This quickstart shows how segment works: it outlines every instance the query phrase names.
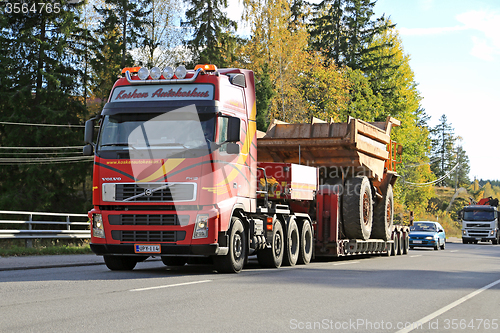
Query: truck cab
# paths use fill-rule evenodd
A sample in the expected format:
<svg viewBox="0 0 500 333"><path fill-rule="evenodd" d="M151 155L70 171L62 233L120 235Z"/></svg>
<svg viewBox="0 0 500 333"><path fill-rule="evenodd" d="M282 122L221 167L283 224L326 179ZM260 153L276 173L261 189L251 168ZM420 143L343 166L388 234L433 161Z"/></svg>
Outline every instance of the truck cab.
<svg viewBox="0 0 500 333"><path fill-rule="evenodd" d="M488 205L470 205L463 209L460 214L462 221L462 240L464 244L472 243L476 243L480 240L485 242L490 241L494 244L499 244L500 234L499 235L498 214L497 207Z"/></svg>
<svg viewBox="0 0 500 333"><path fill-rule="evenodd" d="M234 210L255 211L256 194L255 190L256 142L254 77L252 71L241 69L219 69L208 64L188 71L182 66L161 71L157 68L126 68L114 86L101 113L86 123L84 154L94 154L93 187L93 209L88 213L92 224L91 248L97 255L102 255L109 269L132 269L137 262L152 255L161 256L166 264L183 265L188 257L225 255L229 251L226 238ZM99 129L96 137L93 131L97 124Z"/></svg>

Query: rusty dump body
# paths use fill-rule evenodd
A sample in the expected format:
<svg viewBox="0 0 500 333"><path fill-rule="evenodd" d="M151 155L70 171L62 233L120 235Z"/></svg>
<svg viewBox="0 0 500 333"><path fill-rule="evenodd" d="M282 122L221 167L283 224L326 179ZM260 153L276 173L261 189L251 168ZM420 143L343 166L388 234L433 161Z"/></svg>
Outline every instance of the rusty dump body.
<svg viewBox="0 0 500 333"><path fill-rule="evenodd" d="M390 133L393 126L400 126L400 121L389 116L385 122L375 122L369 123L352 117L345 123L328 123L315 118L309 123L289 124L275 120L269 127L266 133L260 133L258 140L258 161L263 162L277 162L292 163L320 167L332 167L337 168L337 177L342 177L342 173L352 173L364 175L371 179L375 184L382 181L386 172L395 172L394 154L391 143Z"/></svg>
<svg viewBox="0 0 500 333"><path fill-rule="evenodd" d="M259 165L267 171L279 184L283 183L271 165L290 164L299 164L316 170L317 180L316 189L311 191L313 198L308 204L302 200L292 200L282 193L293 192L295 189L277 191L269 194L270 200L280 200L288 202L294 212L307 212L315 219L315 256L336 256L366 253L406 254L408 249L408 237L409 231L407 227L393 225L393 193L392 188L398 176L396 172L397 156L401 155L400 145L392 141L390 137L392 127L401 125L399 120L390 117L384 122L367 122L353 118L344 123L326 122L313 118L311 123L291 124L275 121L270 125L266 133L259 133L257 143ZM344 189L339 191L339 185Z"/></svg>

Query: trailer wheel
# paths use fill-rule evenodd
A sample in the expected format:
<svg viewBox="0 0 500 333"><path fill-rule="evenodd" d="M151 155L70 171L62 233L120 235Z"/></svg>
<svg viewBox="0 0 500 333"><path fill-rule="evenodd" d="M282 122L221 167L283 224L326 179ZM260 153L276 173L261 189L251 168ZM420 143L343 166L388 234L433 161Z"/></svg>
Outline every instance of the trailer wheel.
<svg viewBox="0 0 500 333"><path fill-rule="evenodd" d="M398 233L397 232L393 232L393 240L391 252L391 256L396 256L398 253L399 244L399 240Z"/></svg>
<svg viewBox="0 0 500 333"><path fill-rule="evenodd" d="M283 266L294 266L297 262L299 255L300 249L299 245L300 243L299 230L296 223L294 218L291 218L287 229L287 236L285 240L285 248L283 260Z"/></svg>
<svg viewBox="0 0 500 333"><path fill-rule="evenodd" d="M274 225L273 229L272 242L271 247L261 250L257 252L257 258L259 263L262 267L269 268L279 268L283 262L284 250L284 236L282 227L281 222L277 221Z"/></svg>
<svg viewBox="0 0 500 333"><path fill-rule="evenodd" d="M382 239L386 241L390 239L393 223L393 213L394 209L393 204L393 194L392 185L389 184L386 192L381 200L376 204L374 208L373 219L373 223L371 237L373 239Z"/></svg>
<svg viewBox="0 0 500 333"><path fill-rule="evenodd" d="M247 242L245 234L245 230L242 221L237 217L232 217L232 224L229 233L229 242L228 247L229 247L227 255L221 256L214 256L213 259L216 270L220 273L239 273L243 268L247 255Z"/></svg>
<svg viewBox="0 0 500 333"><path fill-rule="evenodd" d="M367 240L370 236L372 228L373 212L373 207L371 187L370 183L367 177L356 177L347 179L345 183L342 208L343 210L343 214L344 228L347 238Z"/></svg>
<svg viewBox="0 0 500 333"><path fill-rule="evenodd" d="M311 261L313 253L313 233L311 225L308 220L303 220L300 226L300 249L298 259L298 264L307 264Z"/></svg>
<svg viewBox="0 0 500 333"><path fill-rule="evenodd" d="M385 256L389 257L393 255L392 252L393 254L393 243L387 243L386 241L385 245L386 243L386 247L385 251L386 250L384 254Z"/></svg>
<svg viewBox="0 0 500 333"><path fill-rule="evenodd" d="M113 270L133 270L137 263L137 259L135 257L129 256L122 256L104 255L104 260L106 265L108 269Z"/></svg>
<svg viewBox="0 0 500 333"><path fill-rule="evenodd" d="M185 265L187 261L187 258L183 257L174 257L162 256L161 259L164 265L169 266L171 266L180 267Z"/></svg>
<svg viewBox="0 0 500 333"><path fill-rule="evenodd" d="M404 241L403 242L402 253L403 255L407 255L409 251L409 236L408 232L403 232L403 237L402 237Z"/></svg>

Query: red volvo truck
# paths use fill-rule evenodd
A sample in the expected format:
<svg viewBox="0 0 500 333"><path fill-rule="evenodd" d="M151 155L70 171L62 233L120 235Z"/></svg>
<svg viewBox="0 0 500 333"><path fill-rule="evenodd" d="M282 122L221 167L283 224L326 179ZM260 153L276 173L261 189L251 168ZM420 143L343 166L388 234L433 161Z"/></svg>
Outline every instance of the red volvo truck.
<svg viewBox="0 0 500 333"><path fill-rule="evenodd" d="M397 178L395 170L396 146L390 140L391 127L400 123L392 118L380 123L368 123L355 119L339 124L322 122L316 119L310 124L288 124L275 121L265 134L256 130L256 104L253 71L241 69L218 69L213 65L199 65L193 70L167 68L162 71L157 68L126 68L115 84L101 114L86 122L84 155L94 155L93 186L93 208L89 213L91 224L91 250L101 256L110 270L132 270L137 263L151 256L158 256L168 266L183 266L191 257L211 258L217 271L229 273L241 271L250 255L256 255L261 266L268 267L309 263L313 255L337 256L362 253L401 254L408 250L408 227L393 226L393 202L392 187ZM99 130L96 136L93 129L98 125Z"/></svg>

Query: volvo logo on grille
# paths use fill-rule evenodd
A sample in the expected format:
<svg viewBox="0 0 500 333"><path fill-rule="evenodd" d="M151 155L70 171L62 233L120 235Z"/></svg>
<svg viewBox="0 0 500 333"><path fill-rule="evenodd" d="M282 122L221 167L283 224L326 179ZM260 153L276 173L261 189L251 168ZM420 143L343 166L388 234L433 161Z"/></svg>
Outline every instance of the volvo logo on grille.
<svg viewBox="0 0 500 333"><path fill-rule="evenodd" d="M146 196L151 196L153 193L154 192L150 189L145 189L144 194Z"/></svg>

